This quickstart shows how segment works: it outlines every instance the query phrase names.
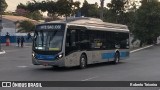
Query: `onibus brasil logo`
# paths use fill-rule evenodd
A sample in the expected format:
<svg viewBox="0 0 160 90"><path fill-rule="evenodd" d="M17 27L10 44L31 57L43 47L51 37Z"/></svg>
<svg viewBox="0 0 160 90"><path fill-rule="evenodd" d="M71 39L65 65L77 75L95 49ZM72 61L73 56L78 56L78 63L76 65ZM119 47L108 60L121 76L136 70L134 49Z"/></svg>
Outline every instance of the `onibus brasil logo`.
<svg viewBox="0 0 160 90"><path fill-rule="evenodd" d="M24 82L26 83L20 82L2 82L2 87L42 87L42 84L40 83L28 83Z"/></svg>

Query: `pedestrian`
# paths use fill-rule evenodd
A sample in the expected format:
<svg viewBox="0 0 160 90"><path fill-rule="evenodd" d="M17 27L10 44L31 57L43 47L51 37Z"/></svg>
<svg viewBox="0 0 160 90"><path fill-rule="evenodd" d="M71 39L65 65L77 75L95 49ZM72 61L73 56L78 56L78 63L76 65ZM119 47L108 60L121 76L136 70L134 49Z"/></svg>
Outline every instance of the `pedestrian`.
<svg viewBox="0 0 160 90"><path fill-rule="evenodd" d="M17 39L18 48L21 40L19 36Z"/></svg>
<svg viewBox="0 0 160 90"><path fill-rule="evenodd" d="M7 31L6 36L6 46L9 46L10 44L10 35Z"/></svg>
<svg viewBox="0 0 160 90"><path fill-rule="evenodd" d="M27 37L28 42L31 37L31 34L29 33L28 32Z"/></svg>
<svg viewBox="0 0 160 90"><path fill-rule="evenodd" d="M22 35L21 40L21 47L25 46L24 45L24 37Z"/></svg>
<svg viewBox="0 0 160 90"><path fill-rule="evenodd" d="M7 31L6 35L6 39L9 39L10 37L10 35Z"/></svg>

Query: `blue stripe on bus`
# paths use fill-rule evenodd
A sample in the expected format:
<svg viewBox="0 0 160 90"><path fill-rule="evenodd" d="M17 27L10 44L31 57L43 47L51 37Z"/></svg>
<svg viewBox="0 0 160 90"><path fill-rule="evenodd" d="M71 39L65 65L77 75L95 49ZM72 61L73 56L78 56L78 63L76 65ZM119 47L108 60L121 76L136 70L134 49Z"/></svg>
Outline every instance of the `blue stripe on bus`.
<svg viewBox="0 0 160 90"><path fill-rule="evenodd" d="M103 53L102 55L102 59L106 59L113 58L114 57L114 53Z"/></svg>
<svg viewBox="0 0 160 90"><path fill-rule="evenodd" d="M36 59L41 60L54 60L55 58L55 56L53 55L48 55L36 54L35 58L36 56Z"/></svg>
<svg viewBox="0 0 160 90"><path fill-rule="evenodd" d="M120 57L125 57L129 56L129 52L120 52Z"/></svg>
<svg viewBox="0 0 160 90"><path fill-rule="evenodd" d="M112 53L102 53L101 57L103 58L101 59L109 59L114 58L115 52L110 52ZM120 52L120 57L125 57L129 56L129 52Z"/></svg>

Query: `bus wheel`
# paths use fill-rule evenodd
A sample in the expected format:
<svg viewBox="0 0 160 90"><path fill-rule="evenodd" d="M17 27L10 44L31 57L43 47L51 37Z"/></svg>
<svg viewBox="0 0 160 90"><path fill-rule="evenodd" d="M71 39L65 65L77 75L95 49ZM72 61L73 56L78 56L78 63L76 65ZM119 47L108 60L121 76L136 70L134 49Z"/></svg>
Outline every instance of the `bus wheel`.
<svg viewBox="0 0 160 90"><path fill-rule="evenodd" d="M114 59L113 63L116 64L118 64L120 60L120 58L119 53L116 53Z"/></svg>
<svg viewBox="0 0 160 90"><path fill-rule="evenodd" d="M85 55L81 55L80 60L80 69L82 69L86 68L87 64L87 59Z"/></svg>

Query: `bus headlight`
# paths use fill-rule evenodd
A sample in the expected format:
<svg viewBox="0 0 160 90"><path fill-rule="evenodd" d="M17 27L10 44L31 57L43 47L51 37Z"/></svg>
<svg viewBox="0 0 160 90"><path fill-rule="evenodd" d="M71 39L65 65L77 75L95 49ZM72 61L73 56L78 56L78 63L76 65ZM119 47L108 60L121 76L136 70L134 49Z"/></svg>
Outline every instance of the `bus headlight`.
<svg viewBox="0 0 160 90"><path fill-rule="evenodd" d="M32 57L35 57L35 53L32 53Z"/></svg>
<svg viewBox="0 0 160 90"><path fill-rule="evenodd" d="M57 54L57 59L59 59L63 57L63 53L62 53L58 55Z"/></svg>
<svg viewBox="0 0 160 90"><path fill-rule="evenodd" d="M57 56L60 58L62 58L64 56L61 54Z"/></svg>

